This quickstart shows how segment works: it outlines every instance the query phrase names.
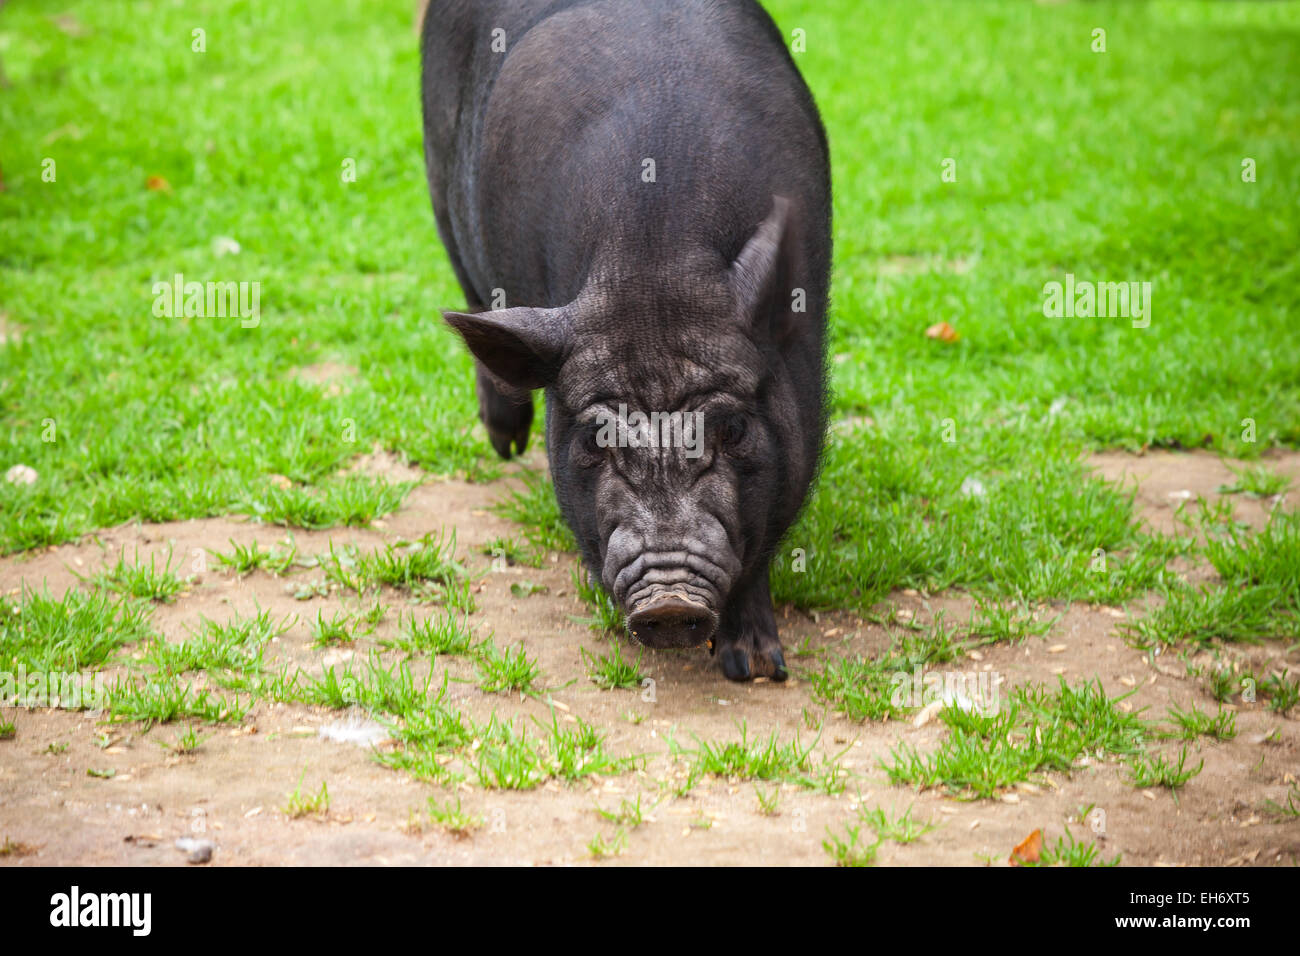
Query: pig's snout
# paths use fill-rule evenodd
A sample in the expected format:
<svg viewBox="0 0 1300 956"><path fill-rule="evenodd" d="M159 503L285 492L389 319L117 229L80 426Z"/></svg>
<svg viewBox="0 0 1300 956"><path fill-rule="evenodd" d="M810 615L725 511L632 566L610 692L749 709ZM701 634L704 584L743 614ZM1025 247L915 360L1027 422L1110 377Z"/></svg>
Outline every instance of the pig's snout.
<svg viewBox="0 0 1300 956"><path fill-rule="evenodd" d="M631 639L652 648L686 648L702 645L712 638L720 623L720 613L739 568L739 561L731 552L724 532L718 521L701 518L687 534L661 528L652 536L627 525L619 526L610 537L604 565L604 579L612 595L625 612Z"/></svg>
<svg viewBox="0 0 1300 956"><path fill-rule="evenodd" d="M654 648L682 648L698 646L711 638L718 625L718 615L705 604L679 593L660 594L643 603L628 616L628 627L634 639L644 645Z"/></svg>

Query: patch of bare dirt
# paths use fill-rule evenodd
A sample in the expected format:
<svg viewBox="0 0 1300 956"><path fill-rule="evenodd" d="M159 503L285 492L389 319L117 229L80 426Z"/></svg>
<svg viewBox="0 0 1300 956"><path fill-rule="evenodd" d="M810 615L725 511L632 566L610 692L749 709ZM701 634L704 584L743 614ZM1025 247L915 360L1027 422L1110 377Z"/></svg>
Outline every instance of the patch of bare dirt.
<svg viewBox="0 0 1300 956"><path fill-rule="evenodd" d="M519 642L540 664L560 721L582 718L608 733L607 750L614 755L646 754L645 770L571 786L553 783L528 792L487 791L468 783L453 789L418 782L376 763L364 748L320 735L348 715L304 706L258 702L239 727L199 727L212 736L193 756L178 756L157 745L179 738L185 727L102 726L92 715L51 710L5 710L18 735L0 743L0 837L35 850L0 858L0 865L108 864L188 865L175 840L199 835L217 844L211 864L563 864L591 862L586 846L598 833L610 840L615 829L594 812L645 793L644 807L655 803L659 780L678 781L683 767L669 756L669 736L685 747L736 740L742 720L754 737L816 738L804 720L824 713L798 672L816 660L793 651L878 654L890 645L885 629L847 614L810 616L787 607L778 614L795 676L787 683L731 684L705 652L647 653L641 664L655 691L601 691L588 679L580 649L603 653L608 644L574 618L587 614L571 587L572 555L547 554L542 568L495 567L481 547L518 529L489 510L511 481L488 485L433 480L414 489L402 510L367 530L294 531L302 554L350 542L364 549L454 527L459 555L476 581L475 628L502 647ZM1167 791L1135 791L1118 763L1097 763L1043 785L1021 787L999 800L967 802L890 785L877 763L902 743L932 749L945 733L938 721L861 723L826 714L816 758L839 754L855 778L839 797L783 785L777 815L760 814L754 784L704 778L687 797L664 799L628 837L626 851L610 862L640 864L822 864L827 827L840 835L857 802L942 825L914 845L883 844L880 864L1004 865L1011 849L1039 826L1053 843L1067 821L1089 804L1105 811L1104 834L1074 823L1076 836L1096 839L1107 858L1122 852L1125 864L1294 864L1300 860L1300 826L1270 821L1263 801L1283 801L1300 759L1300 730L1261 705L1241 706L1236 740L1194 744L1192 757L1206 766L1174 800ZM203 616L219 620L260 607L297 622L271 646L268 663L317 672L350 653L362 659L397 630L399 613L429 614L391 591L383 596L392 609L374 633L347 650L314 648L308 626L316 613L353 605L347 594L299 600L292 593L322 576L319 569L295 569L284 579L260 572L241 578L221 570L204 551L256 540L266 549L285 538L283 529L224 519L112 528L76 544L0 560L0 591L46 584L56 594L138 545L141 555L174 553L193 580L186 594L156 610L154 625L171 642L184 638ZM1218 707L1180 661L1148 656L1127 646L1115 631L1125 611L1064 604L1038 613L1059 616L1046 638L986 649L953 667L1000 674L1010 684L1099 678L1110 695L1133 692L1126 705L1159 717L1170 704ZM450 672L449 703L482 721L492 713L552 720L547 700L481 693L469 662L439 657L432 667ZM456 799L487 823L466 838L409 825L430 799ZM908 591L891 599L907 616L965 622L972 602L959 593L930 597ZM327 782L331 803L326 816L291 819L281 810L301 779L305 793ZM521 599L509 586L526 580L546 590Z"/></svg>
<svg viewBox="0 0 1300 956"><path fill-rule="evenodd" d="M360 372L357 368L332 361L326 361L293 369L289 376L301 382L324 386L326 397L334 397L348 390Z"/></svg>
<svg viewBox="0 0 1300 956"><path fill-rule="evenodd" d="M387 450L377 444L371 452L357 457L343 471L344 475L362 474L367 476L386 479L391 482L422 482L428 474L407 462L404 457Z"/></svg>
<svg viewBox="0 0 1300 956"><path fill-rule="evenodd" d="M0 312L0 347L8 344L17 343L21 338L23 331L22 327L11 321L7 312Z"/></svg>
<svg viewBox="0 0 1300 956"><path fill-rule="evenodd" d="M1092 454L1087 461L1101 478L1128 488L1136 487L1135 501L1142 520L1154 531L1168 535L1188 532L1186 526L1177 522L1177 508L1184 506L1188 515L1194 515L1198 496L1210 502L1226 499L1231 503L1235 519L1257 528L1266 524L1271 510L1280 506L1293 509L1300 498L1300 452L1273 450L1264 454L1256 464L1225 459L1206 451L1180 452L1157 451L1139 455L1110 451ZM1260 465L1292 479L1288 491L1278 496L1255 498L1245 494L1225 494L1221 489L1235 485L1237 476L1232 469L1239 471Z"/></svg>

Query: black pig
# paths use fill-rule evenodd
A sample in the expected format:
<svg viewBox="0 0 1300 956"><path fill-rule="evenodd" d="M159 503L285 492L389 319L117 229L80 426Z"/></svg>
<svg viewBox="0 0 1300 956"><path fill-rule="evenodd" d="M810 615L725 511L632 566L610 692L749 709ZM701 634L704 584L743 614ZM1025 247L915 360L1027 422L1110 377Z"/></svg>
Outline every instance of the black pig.
<svg viewBox="0 0 1300 956"><path fill-rule="evenodd" d="M470 311L444 314L475 356L481 417L500 456L523 452L532 420L531 389L546 388L546 446L558 501L590 567L625 611L631 636L649 647L688 647L710 642L728 679L787 677L769 590L770 558L806 497L818 465L826 419L825 329L831 252L829 151L817 109L774 23L754 0L431 0L422 31L422 86L426 164L437 225ZM624 410L631 429L612 427Z"/></svg>

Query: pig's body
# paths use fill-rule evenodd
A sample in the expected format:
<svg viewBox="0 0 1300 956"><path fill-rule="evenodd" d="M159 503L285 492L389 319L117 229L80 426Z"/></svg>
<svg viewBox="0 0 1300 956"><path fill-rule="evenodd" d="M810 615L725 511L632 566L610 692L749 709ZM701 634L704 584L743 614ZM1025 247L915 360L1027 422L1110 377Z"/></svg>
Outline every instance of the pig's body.
<svg viewBox="0 0 1300 956"><path fill-rule="evenodd" d="M589 564L628 612L636 638L655 646L688 646L714 634L724 671L734 679L785 674L766 582L771 553L796 515L815 473L825 425L824 342L830 259L830 187L826 141L814 104L769 16L748 0L432 0L423 25L423 87L427 167L438 228L474 315L447 314L478 358L481 414L500 454L523 449L532 415L530 388L546 387L548 452L559 501ZM605 449L591 442L592 416L623 403L632 410L703 413L706 442L692 458L680 448Z"/></svg>

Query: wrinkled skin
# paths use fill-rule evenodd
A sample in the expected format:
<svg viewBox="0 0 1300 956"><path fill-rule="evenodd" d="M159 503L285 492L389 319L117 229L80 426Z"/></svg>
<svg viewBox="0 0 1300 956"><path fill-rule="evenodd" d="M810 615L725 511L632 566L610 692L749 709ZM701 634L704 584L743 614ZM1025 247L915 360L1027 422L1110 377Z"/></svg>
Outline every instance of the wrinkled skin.
<svg viewBox="0 0 1300 956"><path fill-rule="evenodd" d="M830 256L830 183L825 136L810 96L769 17L751 0L432 0L422 38L426 160L438 229L470 307L444 316L475 355L480 414L494 448L505 458L525 449L532 420L531 389L547 389L547 451L559 504L590 567L627 613L631 637L651 647L711 646L728 679L785 678L786 670L768 586L768 563L814 480L825 427L825 332ZM622 404L629 412L702 414L700 439L639 448L611 446L598 426Z"/></svg>

